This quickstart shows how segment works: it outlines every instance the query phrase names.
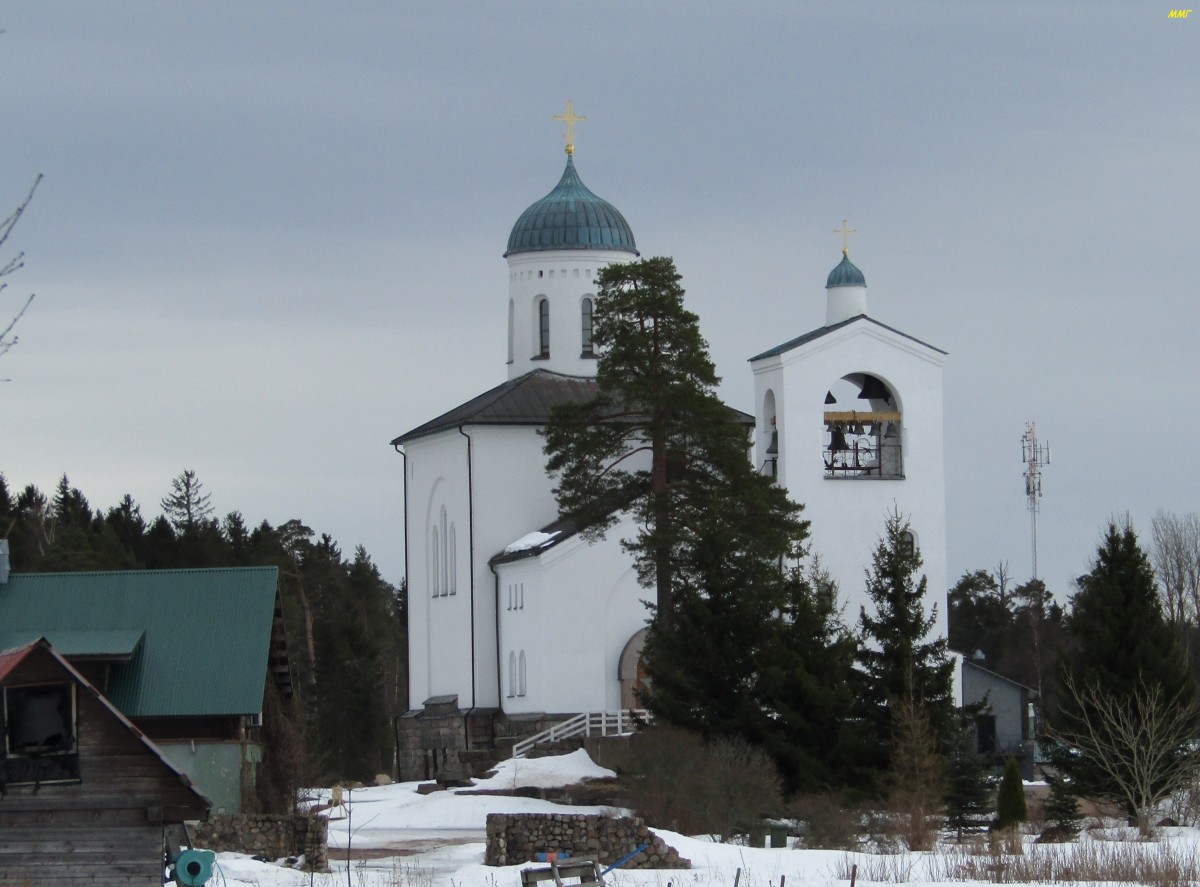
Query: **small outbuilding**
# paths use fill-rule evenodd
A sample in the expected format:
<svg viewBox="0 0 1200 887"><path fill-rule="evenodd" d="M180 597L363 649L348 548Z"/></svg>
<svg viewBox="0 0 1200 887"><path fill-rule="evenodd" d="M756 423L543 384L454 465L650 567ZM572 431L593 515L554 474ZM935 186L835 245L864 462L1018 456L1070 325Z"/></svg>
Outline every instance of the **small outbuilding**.
<svg viewBox="0 0 1200 887"><path fill-rule="evenodd" d="M0 649L14 649L42 637L158 747L213 803L215 813L238 813L255 785L262 754L262 714L268 690L286 699L292 692L276 567L242 567L232 568L12 574L0 582Z"/></svg>
<svg viewBox="0 0 1200 887"><path fill-rule="evenodd" d="M178 768L43 637L32 643L0 654L0 879L31 884L158 887L163 881L164 846L169 832L180 823L206 819L211 803Z"/></svg>
<svg viewBox="0 0 1200 887"><path fill-rule="evenodd" d="M962 701L964 705L979 705L980 711L975 722L976 749L979 754L990 756L996 766L1002 766L1009 756L1015 758L1025 779L1034 778L1037 691L1009 678L985 668L979 662L964 658L962 662Z"/></svg>

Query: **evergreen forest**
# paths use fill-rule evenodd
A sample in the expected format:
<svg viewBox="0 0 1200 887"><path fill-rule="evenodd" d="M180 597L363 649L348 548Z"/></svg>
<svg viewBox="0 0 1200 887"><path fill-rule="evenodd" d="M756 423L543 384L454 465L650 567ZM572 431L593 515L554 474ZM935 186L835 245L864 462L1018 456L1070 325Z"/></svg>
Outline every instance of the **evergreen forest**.
<svg viewBox="0 0 1200 887"><path fill-rule="evenodd" d="M15 572L58 572L263 566L277 566L295 694L290 700L280 699L270 686L264 704L264 763L259 782L259 805L266 810L288 810L297 787L346 780L372 780L376 774L394 772L394 721L407 707L406 590L386 582L362 546L347 556L329 535L318 533L297 518L274 526L264 519L252 527L238 510L218 518L196 473L187 469L171 481L158 517L147 518L130 495L108 508L97 508L63 475L51 496L30 484L16 492L0 474L0 535L9 539L11 566Z"/></svg>

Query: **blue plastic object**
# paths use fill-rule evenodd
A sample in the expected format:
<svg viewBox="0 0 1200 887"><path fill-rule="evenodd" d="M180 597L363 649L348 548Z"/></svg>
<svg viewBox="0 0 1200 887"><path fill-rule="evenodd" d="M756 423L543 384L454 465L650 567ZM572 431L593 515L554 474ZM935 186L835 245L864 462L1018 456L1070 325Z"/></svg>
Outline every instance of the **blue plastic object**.
<svg viewBox="0 0 1200 887"><path fill-rule="evenodd" d="M203 887L212 876L216 855L212 850L189 849L181 853L175 865L175 877L178 883L184 887Z"/></svg>

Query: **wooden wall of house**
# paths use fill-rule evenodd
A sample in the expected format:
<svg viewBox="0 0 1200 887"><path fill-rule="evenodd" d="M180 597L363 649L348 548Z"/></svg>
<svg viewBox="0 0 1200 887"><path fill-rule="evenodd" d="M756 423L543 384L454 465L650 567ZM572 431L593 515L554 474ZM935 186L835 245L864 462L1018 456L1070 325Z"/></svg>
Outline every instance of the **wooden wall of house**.
<svg viewBox="0 0 1200 887"><path fill-rule="evenodd" d="M72 784L10 785L0 803L0 883L72 885L161 885L163 828L168 823L205 818L206 812L202 799L102 703L81 685L77 690L77 730L80 782ZM70 676L50 654L38 648L7 677L5 685L64 681Z"/></svg>

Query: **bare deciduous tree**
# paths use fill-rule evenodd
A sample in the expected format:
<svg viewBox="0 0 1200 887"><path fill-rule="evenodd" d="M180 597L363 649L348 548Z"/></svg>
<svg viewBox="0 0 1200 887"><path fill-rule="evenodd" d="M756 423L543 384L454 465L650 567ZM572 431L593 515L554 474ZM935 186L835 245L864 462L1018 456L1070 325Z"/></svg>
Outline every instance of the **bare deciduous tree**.
<svg viewBox="0 0 1200 887"><path fill-rule="evenodd" d="M1150 686L1140 679L1135 693L1124 698L1094 684L1082 686L1067 676L1062 690L1075 701L1079 714L1071 728L1052 728L1048 732L1050 738L1075 754L1086 757L1109 777L1110 786L1103 799L1121 804L1135 815L1139 829L1144 836L1152 834L1152 818L1156 808L1174 792L1192 782L1200 768L1200 752L1193 743L1197 713L1194 701L1186 691L1168 699L1158 685Z"/></svg>
<svg viewBox="0 0 1200 887"><path fill-rule="evenodd" d="M892 783L890 802L901 836L911 851L932 850L940 831L945 811L946 776L944 762L928 711L909 693L892 703L893 721Z"/></svg>
<svg viewBox="0 0 1200 887"><path fill-rule="evenodd" d="M38 175L27 196L6 219L0 222L0 251L4 248L13 230L30 203L43 176ZM17 344L18 340L13 331L33 300L35 295L30 294L24 301L8 323L0 332L0 357ZM6 261L0 259L0 296L7 287L7 283L3 279L19 270L24 264L24 253L20 252Z"/></svg>
<svg viewBox="0 0 1200 887"><path fill-rule="evenodd" d="M1200 624L1200 516L1195 513L1180 515L1159 510L1152 519L1152 560L1160 587L1165 613L1175 627Z"/></svg>

